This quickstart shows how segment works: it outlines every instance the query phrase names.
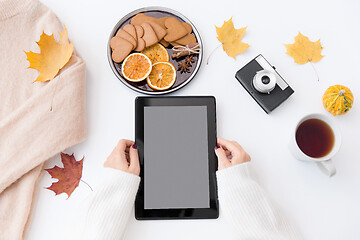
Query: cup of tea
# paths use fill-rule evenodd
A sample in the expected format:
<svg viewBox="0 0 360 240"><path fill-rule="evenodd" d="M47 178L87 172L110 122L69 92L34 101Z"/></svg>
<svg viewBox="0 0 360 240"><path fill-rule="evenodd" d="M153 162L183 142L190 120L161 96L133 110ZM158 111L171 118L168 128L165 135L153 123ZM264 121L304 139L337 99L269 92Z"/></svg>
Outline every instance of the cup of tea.
<svg viewBox="0 0 360 240"><path fill-rule="evenodd" d="M299 160L315 162L322 171L324 173L329 177L333 176L336 172L335 166L331 160L341 147L341 134L339 129L333 119L325 115L316 113L304 116L296 125L295 129L293 130L289 146L291 153Z"/></svg>

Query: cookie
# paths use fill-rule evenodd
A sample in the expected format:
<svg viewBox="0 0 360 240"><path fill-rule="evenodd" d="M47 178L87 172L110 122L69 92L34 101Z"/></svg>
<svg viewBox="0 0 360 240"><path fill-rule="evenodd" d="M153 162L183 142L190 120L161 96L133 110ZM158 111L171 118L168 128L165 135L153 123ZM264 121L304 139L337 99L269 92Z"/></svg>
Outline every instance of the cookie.
<svg viewBox="0 0 360 240"><path fill-rule="evenodd" d="M145 22L146 23L142 23L141 26L144 30L144 34L142 38L143 38L146 44L146 48L147 47L151 46L159 41L154 30L153 29L150 24Z"/></svg>
<svg viewBox="0 0 360 240"><path fill-rule="evenodd" d="M129 42L121 37L115 36L110 41L110 47L113 49L112 56L113 61L119 63L123 61L129 54L132 50L133 49L133 45Z"/></svg>
<svg viewBox="0 0 360 240"><path fill-rule="evenodd" d="M120 37L126 40L132 44L133 46L133 48L134 50L137 45L137 41L132 37L133 36L129 34L129 33L122 29L119 29L117 33L116 32L116 36Z"/></svg>
<svg viewBox="0 0 360 240"><path fill-rule="evenodd" d="M140 13L136 15L130 20L131 24L136 25L141 25L142 23L150 21L155 22L157 21L157 18L152 17L148 16L143 13Z"/></svg>
<svg viewBox="0 0 360 240"><path fill-rule="evenodd" d="M197 42L196 37L192 34L188 34L182 38L178 39L179 40L173 41L178 45L180 45L185 46L190 44L195 43Z"/></svg>
<svg viewBox="0 0 360 240"><path fill-rule="evenodd" d="M144 34L144 29L139 25L134 25L135 29L136 29L136 33L138 38L142 38Z"/></svg>
<svg viewBox="0 0 360 240"><path fill-rule="evenodd" d="M132 45L131 43L124 39L120 37L116 36L115 36L111 38L110 42L110 46L112 49L116 49L121 47L122 46L124 41L126 41L126 42L131 44Z"/></svg>
<svg viewBox="0 0 360 240"><path fill-rule="evenodd" d="M159 43L163 45L165 47L167 47L171 44L163 39L161 39Z"/></svg>
<svg viewBox="0 0 360 240"><path fill-rule="evenodd" d="M126 25L122 28L127 32L136 40L137 40L137 35L136 30L134 26L135 25L129 24Z"/></svg>
<svg viewBox="0 0 360 240"><path fill-rule="evenodd" d="M143 50L146 46L146 44L143 38L138 38L137 47L136 46L135 51L139 52Z"/></svg>
<svg viewBox="0 0 360 240"><path fill-rule="evenodd" d="M173 17L170 17L165 20L165 25L167 33L165 37L163 38L168 42L172 42L177 40L183 37L188 34L188 32L184 26L180 21Z"/></svg>
<svg viewBox="0 0 360 240"><path fill-rule="evenodd" d="M190 34L192 31L192 27L189 23L185 22L182 23L185 28L186 29L188 34Z"/></svg>
<svg viewBox="0 0 360 240"><path fill-rule="evenodd" d="M145 20L146 18L147 20L147 16L143 13L140 13L138 14L133 17L132 18L130 21L131 24L136 25L141 25Z"/></svg>
<svg viewBox="0 0 360 240"><path fill-rule="evenodd" d="M158 39L159 40L163 39L164 37L167 33L167 31L160 25L153 21L146 21L144 22L149 23L155 32Z"/></svg>
<svg viewBox="0 0 360 240"><path fill-rule="evenodd" d="M136 51L140 52L141 51L145 48L146 44L143 38L142 38L144 34L144 29L139 25L134 25L138 39L137 37L137 47L135 48L135 52Z"/></svg>
<svg viewBox="0 0 360 240"><path fill-rule="evenodd" d="M156 18L154 21L158 24L164 28L165 28L165 22L167 18L170 18L168 17L164 17L160 18Z"/></svg>

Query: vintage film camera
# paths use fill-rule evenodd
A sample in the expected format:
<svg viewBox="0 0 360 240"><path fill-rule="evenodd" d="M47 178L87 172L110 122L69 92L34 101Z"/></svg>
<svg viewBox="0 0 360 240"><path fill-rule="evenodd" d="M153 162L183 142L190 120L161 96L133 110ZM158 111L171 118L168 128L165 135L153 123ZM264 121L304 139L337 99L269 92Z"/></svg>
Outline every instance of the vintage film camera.
<svg viewBox="0 0 360 240"><path fill-rule="evenodd" d="M294 91L278 73L272 65L260 54L252 60L237 72L235 76L242 85L254 99L263 109L268 114L288 98Z"/></svg>

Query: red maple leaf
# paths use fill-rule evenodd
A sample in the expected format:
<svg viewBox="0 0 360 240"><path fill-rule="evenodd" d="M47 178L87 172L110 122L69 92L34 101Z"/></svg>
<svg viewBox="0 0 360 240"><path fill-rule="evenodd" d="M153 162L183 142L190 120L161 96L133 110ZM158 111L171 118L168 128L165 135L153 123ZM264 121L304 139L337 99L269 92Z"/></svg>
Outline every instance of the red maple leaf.
<svg viewBox="0 0 360 240"><path fill-rule="evenodd" d="M82 176L82 172L84 156L80 161L76 161L74 155L69 155L61 152L61 160L65 168L61 168L57 166L50 169L45 169L51 176L51 177L60 180L57 182L53 182L51 186L45 189L48 189L55 192L56 196L61 193L66 193L69 198L72 193L78 186Z"/></svg>

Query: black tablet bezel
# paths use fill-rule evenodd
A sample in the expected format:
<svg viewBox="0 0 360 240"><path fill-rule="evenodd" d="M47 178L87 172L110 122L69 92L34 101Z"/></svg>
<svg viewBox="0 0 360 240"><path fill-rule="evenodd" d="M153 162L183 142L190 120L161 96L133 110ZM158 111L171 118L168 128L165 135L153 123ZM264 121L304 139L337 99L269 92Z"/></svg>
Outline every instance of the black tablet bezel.
<svg viewBox="0 0 360 240"><path fill-rule="evenodd" d="M216 136L216 101L214 96L197 96L195 97L137 97L135 101L135 141L138 148L141 169L140 174L141 180L139 190L136 197L135 206L135 215L136 219L141 220L172 219L213 219L218 218L219 214L218 208L217 185L216 181L217 159L214 150L217 143ZM174 209L144 209L144 107L150 107L153 106L207 106L208 145L209 167L209 179L210 201L210 208L196 208Z"/></svg>

